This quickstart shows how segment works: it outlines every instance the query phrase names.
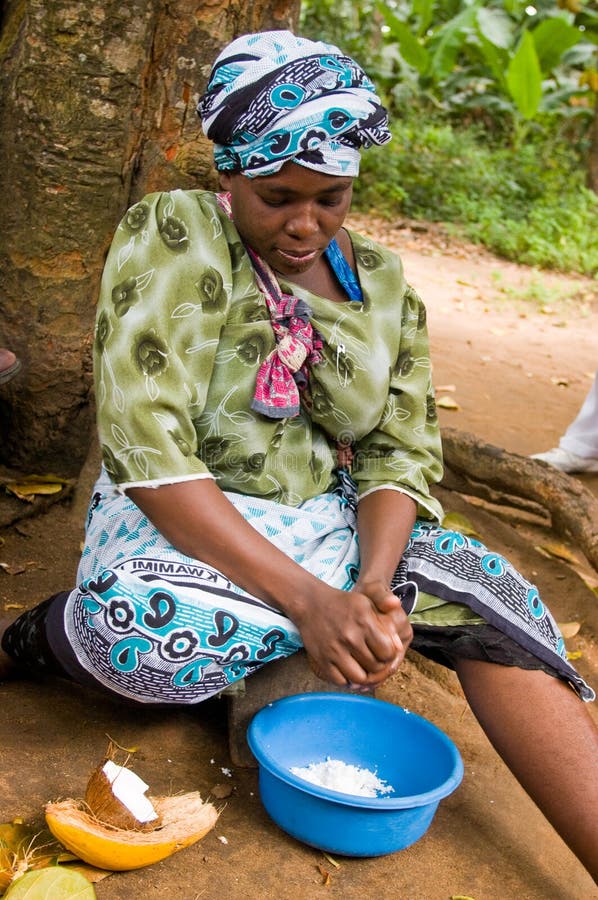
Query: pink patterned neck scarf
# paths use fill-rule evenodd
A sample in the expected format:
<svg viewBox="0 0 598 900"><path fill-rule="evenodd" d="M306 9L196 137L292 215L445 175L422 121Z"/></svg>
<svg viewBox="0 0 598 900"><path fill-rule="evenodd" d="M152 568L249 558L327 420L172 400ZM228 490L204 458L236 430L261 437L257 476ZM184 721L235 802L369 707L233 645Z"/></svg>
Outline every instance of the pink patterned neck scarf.
<svg viewBox="0 0 598 900"><path fill-rule="evenodd" d="M300 412L300 393L307 387L309 367L321 361L322 340L310 323L311 310L303 300L292 295L283 293L271 267L246 244L246 249L253 265L258 286L265 298L277 346L261 364L257 374L255 391L251 406L256 411L274 419L293 417ZM220 206L232 221L232 213L229 193L219 193L216 198Z"/></svg>

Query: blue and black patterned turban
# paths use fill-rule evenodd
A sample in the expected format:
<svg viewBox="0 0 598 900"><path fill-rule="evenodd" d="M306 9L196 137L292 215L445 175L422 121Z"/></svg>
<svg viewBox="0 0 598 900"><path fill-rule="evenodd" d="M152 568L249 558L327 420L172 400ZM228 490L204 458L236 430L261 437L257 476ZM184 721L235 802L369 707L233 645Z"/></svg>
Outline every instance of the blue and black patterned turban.
<svg viewBox="0 0 598 900"><path fill-rule="evenodd" d="M389 142L388 118L372 83L359 65L335 46L298 37L287 31L271 31L239 37L226 47L214 63L206 92L200 100L197 109L205 133L215 144L214 155L217 171L240 172L249 177L274 174L289 160L325 174L356 176L359 170L359 149Z"/></svg>

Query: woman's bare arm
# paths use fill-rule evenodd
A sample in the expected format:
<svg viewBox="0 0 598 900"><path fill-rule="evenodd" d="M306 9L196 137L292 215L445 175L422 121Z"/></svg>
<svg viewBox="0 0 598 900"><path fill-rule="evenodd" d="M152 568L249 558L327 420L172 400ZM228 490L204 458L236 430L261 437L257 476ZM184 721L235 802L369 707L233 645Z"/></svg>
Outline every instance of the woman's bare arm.
<svg viewBox="0 0 598 900"><path fill-rule="evenodd" d="M371 493L361 500L358 507L358 530L361 562L359 575L354 590L364 593L383 616L391 618L401 642L399 653L401 662L412 639L412 629L398 597L390 589L391 580L403 554L416 518L416 503L408 496L398 491L382 489Z"/></svg>
<svg viewBox="0 0 598 900"><path fill-rule="evenodd" d="M352 683L356 684L377 683L398 667L402 643L392 617L379 610L368 595L358 590L348 593L332 588L302 568L248 524L211 478L165 485L154 488L130 488L127 493L170 543L185 554L215 567L239 586L283 612L299 629L305 647L321 677L336 684Z"/></svg>

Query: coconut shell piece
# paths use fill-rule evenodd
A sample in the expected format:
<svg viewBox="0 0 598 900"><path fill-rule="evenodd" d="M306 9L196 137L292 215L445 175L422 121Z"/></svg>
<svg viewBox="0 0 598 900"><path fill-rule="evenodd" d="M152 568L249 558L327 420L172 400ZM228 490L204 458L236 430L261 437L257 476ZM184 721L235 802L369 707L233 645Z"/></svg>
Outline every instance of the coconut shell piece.
<svg viewBox="0 0 598 900"><path fill-rule="evenodd" d="M176 796L150 798L161 819L162 825L149 832L122 829L104 825L90 815L83 802L69 799L60 802L47 804L45 813L48 826L54 837L76 856L90 865L111 871L122 871L140 868L158 862L177 851L198 841L214 827L219 815L212 803L202 801L198 791Z"/></svg>
<svg viewBox="0 0 598 900"><path fill-rule="evenodd" d="M140 820L129 807L116 796L112 782L106 773L106 765L115 765L110 761L106 761L98 766L92 773L88 782L84 798L90 813L102 824L125 830L148 832L153 830L161 824L161 819L153 809L154 817L148 821ZM140 792L148 788L139 778ZM117 767L126 772L131 772L121 767ZM146 805L149 801L144 797Z"/></svg>

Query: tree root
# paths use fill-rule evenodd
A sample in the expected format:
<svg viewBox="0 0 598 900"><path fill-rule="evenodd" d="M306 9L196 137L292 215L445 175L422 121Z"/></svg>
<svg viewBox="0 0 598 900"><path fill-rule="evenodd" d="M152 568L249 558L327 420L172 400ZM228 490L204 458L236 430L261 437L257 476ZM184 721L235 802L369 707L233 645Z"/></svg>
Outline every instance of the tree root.
<svg viewBox="0 0 598 900"><path fill-rule="evenodd" d="M442 434L446 474L441 484L445 488L484 499L491 502L508 505L542 515L543 510L550 515L552 526L556 533L573 541L594 568L598 571L598 500L578 479L559 471L545 462L516 454L484 442L472 434L452 428L442 428Z"/></svg>

